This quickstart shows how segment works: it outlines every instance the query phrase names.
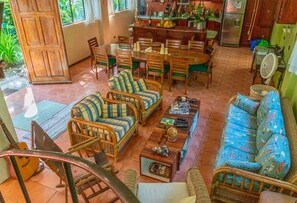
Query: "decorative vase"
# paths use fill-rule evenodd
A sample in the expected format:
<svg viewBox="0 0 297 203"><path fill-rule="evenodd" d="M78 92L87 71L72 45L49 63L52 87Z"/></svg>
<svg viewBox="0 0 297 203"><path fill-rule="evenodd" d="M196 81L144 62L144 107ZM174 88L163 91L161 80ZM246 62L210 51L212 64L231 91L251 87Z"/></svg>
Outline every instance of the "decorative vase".
<svg viewBox="0 0 297 203"><path fill-rule="evenodd" d="M203 29L204 27L204 23L202 22L200 22L196 24L197 29Z"/></svg>

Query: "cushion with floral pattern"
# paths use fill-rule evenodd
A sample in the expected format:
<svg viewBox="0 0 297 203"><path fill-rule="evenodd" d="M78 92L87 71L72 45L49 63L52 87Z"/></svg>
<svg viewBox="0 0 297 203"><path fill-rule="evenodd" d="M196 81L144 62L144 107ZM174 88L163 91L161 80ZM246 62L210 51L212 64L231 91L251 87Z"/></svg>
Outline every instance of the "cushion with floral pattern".
<svg viewBox="0 0 297 203"><path fill-rule="evenodd" d="M257 110L259 106L259 103L247 98L248 97L245 97L238 93L238 94L234 103L234 105L235 105L244 110L250 114L252 115L256 115Z"/></svg>
<svg viewBox="0 0 297 203"><path fill-rule="evenodd" d="M256 172L261 168L261 164L256 162L241 161L237 160L229 160L224 164L227 166L240 169L252 172Z"/></svg>

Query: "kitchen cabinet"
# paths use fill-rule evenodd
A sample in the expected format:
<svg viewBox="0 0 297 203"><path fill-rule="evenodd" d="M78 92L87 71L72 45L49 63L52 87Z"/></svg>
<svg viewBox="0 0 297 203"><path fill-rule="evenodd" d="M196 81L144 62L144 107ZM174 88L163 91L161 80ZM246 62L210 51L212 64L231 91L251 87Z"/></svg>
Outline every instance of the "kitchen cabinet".
<svg viewBox="0 0 297 203"><path fill-rule="evenodd" d="M296 0L278 0L277 5L276 14L275 12L276 21L277 23L282 24L296 24L297 20L296 2Z"/></svg>
<svg viewBox="0 0 297 203"><path fill-rule="evenodd" d="M209 30L213 30L218 32L217 36L216 36L215 40L218 40L220 36L220 29L221 23L216 21L208 20L207 25L207 29Z"/></svg>
<svg viewBox="0 0 297 203"><path fill-rule="evenodd" d="M244 46L249 46L249 44L250 40L255 39L264 39L268 41L270 40L271 34L273 28L274 20L274 13L275 15L278 0L248 0L245 14L245 18L241 38L241 45Z"/></svg>

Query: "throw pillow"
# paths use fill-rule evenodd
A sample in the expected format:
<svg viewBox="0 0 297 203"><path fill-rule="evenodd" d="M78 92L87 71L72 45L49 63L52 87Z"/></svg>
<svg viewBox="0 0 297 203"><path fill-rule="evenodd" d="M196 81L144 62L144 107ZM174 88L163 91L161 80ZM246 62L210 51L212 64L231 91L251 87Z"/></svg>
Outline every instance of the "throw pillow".
<svg viewBox="0 0 297 203"><path fill-rule="evenodd" d="M286 135L284 126L284 122L282 112L279 110L270 110L266 115L266 117L261 123L257 130L256 143L258 151L262 148L272 135L275 134Z"/></svg>
<svg viewBox="0 0 297 203"><path fill-rule="evenodd" d="M227 166L240 169L252 172L256 172L261 168L261 164L260 164L256 162L252 162L236 160L229 160L224 164Z"/></svg>
<svg viewBox="0 0 297 203"><path fill-rule="evenodd" d="M190 196L185 198L180 201L180 203L195 203L196 201L196 195L192 196Z"/></svg>
<svg viewBox="0 0 297 203"><path fill-rule="evenodd" d="M235 99L234 105L235 105L244 110L250 114L252 115L256 115L257 110L259 106L259 103L249 99L245 97L238 93L236 100Z"/></svg>
<svg viewBox="0 0 297 203"><path fill-rule="evenodd" d="M142 77L141 79L140 79L137 81L140 91L147 90L148 90L148 88L146 82Z"/></svg>
<svg viewBox="0 0 297 203"><path fill-rule="evenodd" d="M123 117L128 116L128 104L104 104L102 109L103 113L102 117L105 118L119 117Z"/></svg>
<svg viewBox="0 0 297 203"><path fill-rule="evenodd" d="M258 174L264 175L272 178L276 178L281 180L284 179L288 172L290 168L290 152L289 145L287 137L283 135L276 134L272 136L262 148L259 152L257 156L255 157L255 161L261 164L262 166L260 170L259 169Z"/></svg>

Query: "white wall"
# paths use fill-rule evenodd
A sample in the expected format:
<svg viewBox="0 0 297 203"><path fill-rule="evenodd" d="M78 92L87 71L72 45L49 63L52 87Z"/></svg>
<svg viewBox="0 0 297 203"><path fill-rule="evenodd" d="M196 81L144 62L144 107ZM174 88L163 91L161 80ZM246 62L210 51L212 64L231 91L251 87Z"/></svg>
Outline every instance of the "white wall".
<svg viewBox="0 0 297 203"><path fill-rule="evenodd" d="M89 56L90 56L90 50L88 44L88 39L95 37L97 37L97 40L100 41L100 23L101 22L97 21L94 23L86 25L84 22L82 22L63 27L64 40L65 42L67 56L69 65L71 65Z"/></svg>
<svg viewBox="0 0 297 203"><path fill-rule="evenodd" d="M0 89L0 116L5 124L7 128L13 137L17 140L17 138L15 130L9 113L1 88ZM6 160L2 159L0 159L0 170L1 168L0 177L0 183L1 183L7 179L10 175L8 169L8 168ZM6 149L9 144L3 131L2 132L2 128L0 128L0 151L2 151Z"/></svg>

